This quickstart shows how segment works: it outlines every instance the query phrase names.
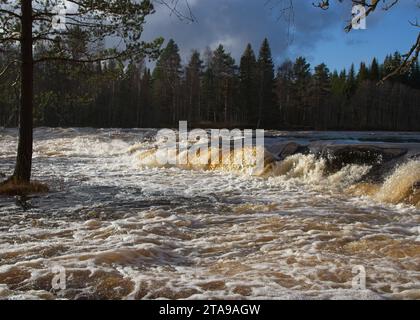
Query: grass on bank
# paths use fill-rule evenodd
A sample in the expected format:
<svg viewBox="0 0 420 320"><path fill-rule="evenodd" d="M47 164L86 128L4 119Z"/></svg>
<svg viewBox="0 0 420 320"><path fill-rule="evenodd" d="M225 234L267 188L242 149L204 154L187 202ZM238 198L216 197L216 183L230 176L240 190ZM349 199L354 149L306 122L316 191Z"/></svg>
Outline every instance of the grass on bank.
<svg viewBox="0 0 420 320"><path fill-rule="evenodd" d="M40 193L47 193L49 190L48 186L42 183L35 181L28 183L19 183L12 180L0 183L0 195L7 196L20 196L33 194Z"/></svg>

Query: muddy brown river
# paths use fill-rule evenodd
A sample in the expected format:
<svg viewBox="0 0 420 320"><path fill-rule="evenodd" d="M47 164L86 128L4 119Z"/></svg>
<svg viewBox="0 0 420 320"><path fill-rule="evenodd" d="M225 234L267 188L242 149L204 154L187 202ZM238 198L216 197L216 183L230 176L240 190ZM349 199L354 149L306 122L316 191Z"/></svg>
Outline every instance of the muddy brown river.
<svg viewBox="0 0 420 320"><path fill-rule="evenodd" d="M349 164L334 172L327 172L325 161L313 154L294 154L274 162L262 176L222 167L212 169L159 166L145 160L152 152L156 130L134 130L54 129L40 128L35 131L34 179L47 183L51 189L50 193L26 198L0 197L0 299L331 299L420 299L420 213L418 191L411 189L420 179L420 159L415 157L400 162L379 182L365 181L361 178L372 170L372 164ZM410 133L267 132L266 145L289 141L307 145L317 140L325 143L391 145L406 146L410 149L420 148L420 134ZM0 172L7 176L13 169L17 138L15 129L0 129Z"/></svg>

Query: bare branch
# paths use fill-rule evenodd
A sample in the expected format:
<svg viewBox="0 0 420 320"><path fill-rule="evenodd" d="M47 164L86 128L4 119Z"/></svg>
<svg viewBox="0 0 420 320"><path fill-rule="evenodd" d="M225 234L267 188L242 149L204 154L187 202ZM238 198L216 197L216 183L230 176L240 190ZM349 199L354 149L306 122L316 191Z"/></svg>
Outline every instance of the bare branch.
<svg viewBox="0 0 420 320"><path fill-rule="evenodd" d="M391 78L395 76L407 73L410 69L411 66L418 60L420 52L420 34L419 32L416 42L412 47L409 52L403 55L404 58L402 62L399 67L398 67L392 72L383 78L380 82L381 83L382 83Z"/></svg>
<svg viewBox="0 0 420 320"><path fill-rule="evenodd" d="M21 19L21 15L18 14L12 11L4 9L0 9L0 13L9 15L10 16L14 17L18 19Z"/></svg>
<svg viewBox="0 0 420 320"><path fill-rule="evenodd" d="M155 3L162 5L168 9L169 9L171 15L174 15L179 19L183 21L185 20L190 22L194 22L197 21L196 17L194 16L188 0L154 0ZM182 3L185 8L185 10L181 9L182 5Z"/></svg>
<svg viewBox="0 0 420 320"><path fill-rule="evenodd" d="M414 44L411 48L408 53L403 55L404 59L399 67L398 67L389 74L384 77L380 82L381 83L395 76L403 74L408 72L413 64L417 61L419 57L420 47L420 32ZM363 5L366 9L366 17L372 14L378 7L381 1L379 0L370 0L369 4L367 0L352 0L353 5ZM383 0L384 5L382 8L385 12L396 6L401 0ZM328 9L330 5L329 0L322 0L317 3L313 5L324 10ZM345 28L346 32L350 32L354 27L351 21ZM408 22L415 27L419 27L418 21L414 22ZM341 2L344 0L339 0L337 1ZM420 4L416 5L420 8Z"/></svg>
<svg viewBox="0 0 420 320"><path fill-rule="evenodd" d="M5 75L8 70L9 70L12 65L19 62L18 60L13 60L9 62L0 73L0 78L4 75Z"/></svg>

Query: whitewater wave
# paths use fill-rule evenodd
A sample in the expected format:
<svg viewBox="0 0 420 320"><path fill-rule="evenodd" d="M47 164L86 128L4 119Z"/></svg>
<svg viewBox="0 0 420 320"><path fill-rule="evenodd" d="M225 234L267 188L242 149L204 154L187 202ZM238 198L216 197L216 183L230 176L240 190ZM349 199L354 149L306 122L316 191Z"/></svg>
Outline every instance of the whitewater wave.
<svg viewBox="0 0 420 320"><path fill-rule="evenodd" d="M203 162L203 156L198 154L191 156L188 151L184 151L185 155L178 152L176 148L169 150L169 157L184 157L188 161L184 164L161 164L157 159L160 151L157 147L147 148L143 143L130 147L129 152L134 154L139 166L145 168L169 168L174 167L186 170L196 170L215 171L239 174L263 178L280 177L281 182L293 180L325 191L344 190L350 195L363 196L368 196L377 201L392 204L398 204L402 203L416 206L420 206L420 160L411 160L399 165L385 178L383 183L370 183L363 180L373 167L369 164L345 164L339 171L329 172L326 159L320 157L314 154L295 154L287 157L283 160L279 160L271 153L264 148L264 169L257 170L255 164L252 160L260 150L256 147L245 147L236 152L231 150L225 151L221 149L210 149ZM218 164L212 164L212 156L215 152L218 156ZM238 157L244 161L238 165Z"/></svg>
<svg viewBox="0 0 420 320"><path fill-rule="evenodd" d="M410 144L406 134L388 133L399 141L384 148L380 142L362 145L360 137L383 141L384 133L302 133L303 139L295 139L296 133L288 133L271 139L267 136L264 169L258 173L251 163L241 166L236 164L202 165L193 161L182 166L172 165L161 166L152 160L156 149L156 130L141 130L47 129L35 129L34 179L47 183L53 191L45 196L28 197L30 208L25 212L13 198L0 198L0 299L229 299L320 299L419 298L418 267L420 262L419 223L419 210L410 204L418 203L416 187L419 177L418 144ZM7 174L14 169L17 130L0 132L0 172ZM364 265L368 277L366 290L352 289L353 269L356 265ZM52 289L56 266L64 269L66 276L66 290ZM230 160L235 155L215 149L215 154ZM238 153L250 158L257 150L246 148ZM315 150L327 151L336 158L325 157ZM348 141L348 137L358 138L357 147ZM321 135L332 141L317 144ZM400 157L401 150L409 150L408 154ZM381 157L386 163L376 164Z"/></svg>
<svg viewBox="0 0 420 320"><path fill-rule="evenodd" d="M130 147L129 152L134 154L137 159L140 166L148 168L165 168L175 167L188 170L197 170L220 171L232 172L258 176L265 174L268 165L274 162L274 158L264 151L264 147L244 147L235 151L209 147L206 152L201 152L198 148L192 151L191 149L180 152L175 148L170 148L163 151L156 147L149 149L142 149L141 146ZM264 154L264 162L261 168L257 168L257 159L259 153ZM174 163L159 161L163 158L168 159L183 159L181 164L179 160Z"/></svg>
<svg viewBox="0 0 420 320"><path fill-rule="evenodd" d="M398 204L402 203L414 205L415 207L420 208L420 187L419 183L420 179L420 161L411 160L398 166L385 180L383 184L362 183L352 186L352 190L356 195L369 196L372 198L381 202L393 204Z"/></svg>

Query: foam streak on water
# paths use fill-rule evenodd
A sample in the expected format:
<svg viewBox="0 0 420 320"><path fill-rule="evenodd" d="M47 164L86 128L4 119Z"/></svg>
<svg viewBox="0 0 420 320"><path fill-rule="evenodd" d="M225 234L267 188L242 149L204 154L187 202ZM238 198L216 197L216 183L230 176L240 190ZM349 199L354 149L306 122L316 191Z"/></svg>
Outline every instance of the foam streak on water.
<svg viewBox="0 0 420 320"><path fill-rule="evenodd" d="M348 298L353 299L376 298L420 298L420 215L410 188L420 176L420 163L414 160L400 165L381 185L361 184L359 180L371 169L369 165L349 165L332 174L325 174L325 163L312 155L294 155L280 162L271 163L263 174L256 176L234 168L195 168L161 167L142 162L152 151L154 130L37 129L35 135L34 177L51 185L52 193L29 199L30 209L25 211L11 198L0 198L0 298L80 299L85 298L123 299L274 298ZM0 172L7 174L12 171L16 145L16 130L2 130L0 134ZM354 266L364 266L368 283L365 291L352 288ZM52 289L53 267L58 265L64 268L66 276L66 290ZM328 138L347 141L351 135L335 133ZM276 133L276 139L287 139L287 133ZM394 140L400 136L388 133Z"/></svg>

